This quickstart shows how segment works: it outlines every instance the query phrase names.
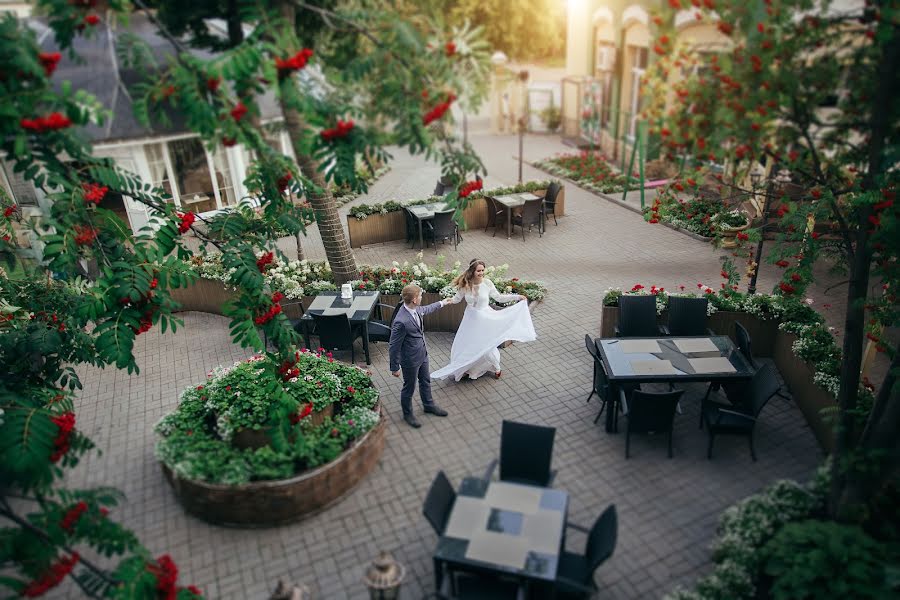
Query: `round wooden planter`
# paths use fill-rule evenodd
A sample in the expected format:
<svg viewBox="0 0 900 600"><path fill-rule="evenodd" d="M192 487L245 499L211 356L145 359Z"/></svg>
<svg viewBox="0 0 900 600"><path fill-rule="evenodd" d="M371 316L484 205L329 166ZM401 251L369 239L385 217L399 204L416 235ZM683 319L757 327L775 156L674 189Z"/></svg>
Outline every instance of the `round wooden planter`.
<svg viewBox="0 0 900 600"><path fill-rule="evenodd" d="M383 413L379 423L334 461L286 480L259 481L241 485L223 485L180 478L161 462L161 467L178 500L190 514L213 524L241 527L257 527L276 526L300 520L321 510L338 500L360 482L378 464L384 448L385 421Z"/></svg>

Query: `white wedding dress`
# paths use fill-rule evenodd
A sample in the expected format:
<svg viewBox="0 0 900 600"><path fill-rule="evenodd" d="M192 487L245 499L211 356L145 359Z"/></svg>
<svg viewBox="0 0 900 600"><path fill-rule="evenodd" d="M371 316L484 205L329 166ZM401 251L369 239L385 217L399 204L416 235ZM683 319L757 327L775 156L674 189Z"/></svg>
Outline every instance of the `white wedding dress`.
<svg viewBox="0 0 900 600"><path fill-rule="evenodd" d="M462 321L452 344L450 364L430 374L433 380L453 376L457 382L466 374L475 379L488 372L492 373L500 371L500 354L497 346L508 340L526 342L536 340L536 335L527 302L522 301L501 310L490 308L490 298L500 302L508 302L518 299L518 294L500 294L495 285L488 279L483 279L482 283L471 289L460 289L450 302L455 304L465 299L467 306Z"/></svg>

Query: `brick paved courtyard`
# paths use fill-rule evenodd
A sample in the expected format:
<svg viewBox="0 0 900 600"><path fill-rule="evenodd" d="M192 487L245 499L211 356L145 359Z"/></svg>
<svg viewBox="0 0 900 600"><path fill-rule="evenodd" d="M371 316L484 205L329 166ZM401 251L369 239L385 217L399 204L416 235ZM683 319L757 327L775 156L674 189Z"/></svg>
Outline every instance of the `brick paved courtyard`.
<svg viewBox="0 0 900 600"><path fill-rule="evenodd" d="M709 568L709 547L719 513L727 506L778 478L808 478L822 456L797 407L778 396L767 405L757 428L758 462L752 463L744 439L717 439L714 461L705 459L706 435L696 428L702 384L689 384L683 414L676 416L673 460L666 459L665 439L640 436L632 440L632 459L624 460L624 436L608 434L592 423L599 404L584 402L591 385L591 364L582 344L584 333L599 334L600 298L607 287L657 284L667 287L719 282L719 252L678 232L645 224L640 216L567 184L565 217L540 240L535 232L527 241L468 231L456 253L450 245L440 249L450 262L480 257L490 264L509 263L511 275L543 281L551 293L532 313L539 340L502 350L503 379L435 383L434 398L451 413L448 418L420 417L424 427L414 431L400 420L399 383L388 373L386 344L373 344L373 372L388 414L387 441L382 463L357 489L327 511L294 525L273 529L244 530L215 527L185 515L165 482L153 455L155 422L174 407L180 390L203 379L210 368L244 357L247 353L229 342L226 318L198 313L183 313L184 329L161 336L157 328L137 339L136 354L142 373L135 377L112 369L83 371L85 388L78 403L79 424L103 452L91 454L70 477L71 485L111 485L124 490L129 500L112 515L129 525L155 554L170 553L181 569L181 581L198 584L211 598L265 599L279 577L305 583L322 599L363 598L362 567L381 549L389 549L410 570L401 596L407 600L427 597L432 580L431 553L436 537L421 514L421 503L434 473L443 468L455 484L466 474L480 473L498 452L501 420L513 419L557 427L553 464L558 473L555 486L570 492L570 519L588 526L610 502L619 508L619 539L615 555L598 570L596 579L604 597L624 599L658 597L678 583L688 584ZM392 171L373 187L365 202L421 197L431 191L440 168L398 151ZM486 187L516 182L515 137L472 136L488 168ZM412 260L416 253L400 242L356 251L360 264ZM566 149L551 138L528 137L525 158L535 160ZM428 334L433 369L448 362L452 334ZM325 257L315 230L303 241L308 258ZM583 552L584 536L569 535L568 548ZM525 166L525 179L547 178L545 174ZM294 253L293 240L284 240L285 252ZM71 586L57 595L78 596ZM762 279L760 289L771 289L772 280ZM424 258L433 264L435 255L429 248ZM818 301L840 303L823 295Z"/></svg>

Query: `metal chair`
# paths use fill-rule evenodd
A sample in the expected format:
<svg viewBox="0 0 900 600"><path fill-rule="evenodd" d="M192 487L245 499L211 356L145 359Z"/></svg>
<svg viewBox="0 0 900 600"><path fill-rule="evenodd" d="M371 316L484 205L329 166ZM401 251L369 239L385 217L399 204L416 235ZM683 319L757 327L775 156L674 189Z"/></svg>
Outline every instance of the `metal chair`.
<svg viewBox="0 0 900 600"><path fill-rule="evenodd" d="M661 393L638 390L633 392L631 396L627 414L628 421L626 433L625 458L630 458L630 438L632 433L668 433L668 457L672 458L673 454L672 445L672 438L675 414L677 405L685 390L679 390Z"/></svg>
<svg viewBox="0 0 900 600"><path fill-rule="evenodd" d="M596 344L587 333L585 336L585 345L594 362L593 383L593 389L587 400L588 403L595 393L601 401L601 407L593 422L596 425L606 407L613 389L611 385L604 365L598 351ZM617 429L618 412L622 410L627 410L627 397L635 390L641 389L640 384L625 383L618 386L621 396L621 403L614 417L614 429Z"/></svg>
<svg viewBox="0 0 900 600"><path fill-rule="evenodd" d="M486 232L489 227L494 227L494 237L496 236L497 228L500 226L499 217L505 213L505 209L499 207L497 202L491 197L485 195L485 199L487 203L488 213L488 219L484 231Z"/></svg>
<svg viewBox="0 0 900 600"><path fill-rule="evenodd" d="M362 331L351 326L349 319L346 314L332 315L323 315L312 313L312 317L320 339L320 346L330 351L351 351L351 363L355 363L354 341L362 336Z"/></svg>
<svg viewBox="0 0 900 600"><path fill-rule="evenodd" d="M368 323L368 332L370 341L383 342L390 342L391 328L393 321L403 304L402 300L394 307L381 303L377 305L381 318L377 319L371 319ZM383 319L383 309L391 309L390 319Z"/></svg>
<svg viewBox="0 0 900 600"><path fill-rule="evenodd" d="M418 238L418 223L416 218L413 214L407 207L403 207L406 225L406 242L414 245Z"/></svg>
<svg viewBox="0 0 900 600"><path fill-rule="evenodd" d="M431 484L423 505L423 514L439 536L443 535L456 498L456 493L451 483L443 471L439 471Z"/></svg>
<svg viewBox="0 0 900 600"><path fill-rule="evenodd" d="M523 241L525 241L525 228L527 225L530 231L533 226L537 225L541 238L543 232L541 207L543 200L539 198L538 199L526 201L522 207L521 213L513 216L513 225L520 227L522 231Z"/></svg>
<svg viewBox="0 0 900 600"><path fill-rule="evenodd" d="M555 428L521 423L504 420L502 424L500 458L500 480L549 488L557 472L550 470L555 432ZM495 459L488 467L484 476L485 481L490 479L497 462Z"/></svg>
<svg viewBox="0 0 900 600"><path fill-rule="evenodd" d="M752 368L756 369L756 364L752 352L751 338L746 328L738 322L735 322L735 338L739 349Z"/></svg>
<svg viewBox="0 0 900 600"><path fill-rule="evenodd" d="M619 316L615 331L616 337L660 337L661 331L657 323L656 304L656 297L652 295L622 295L619 299Z"/></svg>
<svg viewBox="0 0 900 600"><path fill-rule="evenodd" d="M597 568L612 556L616 547L618 524L616 506L610 504L598 518L590 530L572 523L566 523L566 527L586 533L588 537L584 554L571 553L563 549L559 561L554 587L557 594L582 598L589 597L598 591L593 577Z"/></svg>
<svg viewBox="0 0 900 600"><path fill-rule="evenodd" d="M433 221L425 224L429 227L429 237L435 245L435 252L437 253L436 243L439 239L442 243L446 240L452 239L454 244L454 250L456 250L458 243L461 239L459 232L458 224L453 219L454 211L435 212Z"/></svg>
<svg viewBox="0 0 900 600"><path fill-rule="evenodd" d="M709 435L707 458L711 459L714 440L716 435L742 435L748 437L752 461L757 461L753 439L753 433L759 415L771 397L777 394L780 387L771 365L765 364L756 371L745 393L731 405L724 405L704 398L701 404L701 428L705 425Z"/></svg>
<svg viewBox="0 0 900 600"><path fill-rule="evenodd" d="M708 299L704 298L697 298L674 296L670 296L668 304L668 323L660 327L665 335L680 336L698 336L713 335L711 331L706 327Z"/></svg>
<svg viewBox="0 0 900 600"><path fill-rule="evenodd" d="M494 577L489 577L479 573L472 573L454 572L444 579L444 584L437 596L443 600L525 600L525 592L518 582L498 579Z"/></svg>
<svg viewBox="0 0 900 600"><path fill-rule="evenodd" d="M542 222L546 223L546 219L547 215L552 215L555 225L558 226L558 224L555 213L556 201L561 188L559 184L553 181L548 187L548 188L543 199L542 214Z"/></svg>

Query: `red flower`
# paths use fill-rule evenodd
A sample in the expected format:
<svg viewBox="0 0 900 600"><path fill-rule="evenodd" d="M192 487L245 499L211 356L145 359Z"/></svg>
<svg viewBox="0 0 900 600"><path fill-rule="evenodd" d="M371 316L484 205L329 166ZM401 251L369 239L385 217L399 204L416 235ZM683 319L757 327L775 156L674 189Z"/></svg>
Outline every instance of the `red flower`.
<svg viewBox="0 0 900 600"><path fill-rule="evenodd" d="M290 420L293 425L297 423L308 416L312 412L313 408L312 402L305 404L301 411L290 416Z"/></svg>
<svg viewBox="0 0 900 600"><path fill-rule="evenodd" d="M258 269L261 273L265 272L267 266L273 262L274 258L273 252L266 252L256 261L256 265Z"/></svg>
<svg viewBox="0 0 900 600"><path fill-rule="evenodd" d="M61 54L58 52L50 53L42 52L38 54L38 59L45 71L46 77L51 77L57 66L57 65L61 58Z"/></svg>
<svg viewBox="0 0 900 600"><path fill-rule="evenodd" d="M88 245L92 244L97 237L98 232L95 228L87 226L75 225L74 230L76 235L74 239L75 243L80 246Z"/></svg>
<svg viewBox="0 0 900 600"><path fill-rule="evenodd" d="M680 10L682 7L680 0L668 0L669 5L672 9L676 10Z"/></svg>
<svg viewBox="0 0 900 600"><path fill-rule="evenodd" d="M782 281L779 285L780 290L786 295L792 295L796 290L792 285Z"/></svg>
<svg viewBox="0 0 900 600"><path fill-rule="evenodd" d="M765 25L762 23L757 23L757 29L759 32L760 33L764 33L765 29Z"/></svg>
<svg viewBox="0 0 900 600"><path fill-rule="evenodd" d="M193 585L189 585L186 589L193 594L197 596L201 596L202 598L202 592L197 586Z"/></svg>
<svg viewBox="0 0 900 600"><path fill-rule="evenodd" d="M877 212L879 212L887 208L890 208L894 203L894 199L890 199L877 203L873 205L873 209Z"/></svg>
<svg viewBox="0 0 900 600"><path fill-rule="evenodd" d="M867 339L868 339L876 343L880 342L879 341L879 338L872 333L867 331L866 335Z"/></svg>
<svg viewBox="0 0 900 600"><path fill-rule="evenodd" d="M8 218L12 216L15 212L15 205L7 207L4 211L4 217Z"/></svg>
<svg viewBox="0 0 900 600"><path fill-rule="evenodd" d="M108 186L100 186L94 183L86 183L81 185L84 191L83 196L84 201L90 203L97 205L102 201L108 191Z"/></svg>
<svg viewBox="0 0 900 600"><path fill-rule="evenodd" d="M245 116L249 109L240 101L234 107L230 112L232 117L237 123Z"/></svg>
<svg viewBox="0 0 900 600"><path fill-rule="evenodd" d="M452 102L456 99L454 95L451 94L446 101L438 104L423 116L423 124L427 125L436 120L440 119L449 109Z"/></svg>
<svg viewBox="0 0 900 600"><path fill-rule="evenodd" d="M792 275L791 273L791 280L794 282L799 282L803 279L801 275L797 273L793 273Z"/></svg>
<svg viewBox="0 0 900 600"><path fill-rule="evenodd" d="M822 197L821 191L817 188L815 188L811 190L811 194L814 198L818 199Z"/></svg>
<svg viewBox="0 0 900 600"><path fill-rule="evenodd" d="M194 213L188 212L190 213L177 214L181 221L178 227L178 232L181 234L186 233L190 228L194 222L196 217Z"/></svg>
<svg viewBox="0 0 900 600"><path fill-rule="evenodd" d="M150 287L151 289L155 289L158 285L158 280L157 278L153 278L150 283Z"/></svg>
<svg viewBox="0 0 900 600"><path fill-rule="evenodd" d="M874 215L869 215L868 220L872 225L876 227L880 226L880 219L878 216Z"/></svg>
<svg viewBox="0 0 900 600"><path fill-rule="evenodd" d="M346 387L347 392L351 394L351 395L355 393L355 389L351 386L347 386L347 389Z"/></svg>
<svg viewBox="0 0 900 600"><path fill-rule="evenodd" d="M33 119L26 119L24 118L20 120L20 126L24 129L38 133L49 131L57 130L69 127L72 123L70 119L58 112L53 112L46 116Z"/></svg>
<svg viewBox="0 0 900 600"><path fill-rule="evenodd" d="M632 292L637 291L644 289L645 286L644 286L640 284L635 284L631 290Z"/></svg>
<svg viewBox="0 0 900 600"><path fill-rule="evenodd" d="M345 121L338 119L337 122L336 127L324 130L320 132L320 135L324 141L329 142L337 138L343 138L348 136L354 127L354 122L351 120Z"/></svg>
<svg viewBox="0 0 900 600"><path fill-rule="evenodd" d="M232 147L236 145L237 141L235 138L229 137L224 137L223 136L222 141L223 146L230 147Z"/></svg>
<svg viewBox="0 0 900 600"><path fill-rule="evenodd" d="M745 241L749 239L749 235L745 233L741 232L738 232L736 236L738 240L743 241Z"/></svg>
<svg viewBox="0 0 900 600"><path fill-rule="evenodd" d="M339 435L339 431L337 428L333 428L330 433L330 434L332 437L336 437Z"/></svg>
<svg viewBox="0 0 900 600"><path fill-rule="evenodd" d="M100 18L94 14L89 14L83 18L83 23L90 26L96 26L100 22Z"/></svg>
<svg viewBox="0 0 900 600"><path fill-rule="evenodd" d="M788 267L790 263L784 259L777 261L775 264L780 267L784 268Z"/></svg>
<svg viewBox="0 0 900 600"><path fill-rule="evenodd" d="M283 293L279 291L275 291L272 296L271 299L273 303L278 303L285 298Z"/></svg>
<svg viewBox="0 0 900 600"><path fill-rule="evenodd" d="M61 528L68 532L70 532L79 519L82 514L86 511L88 507L87 503L83 501L79 501L78 503L70 507L63 517L60 523Z"/></svg>
<svg viewBox="0 0 900 600"><path fill-rule="evenodd" d="M212 92L216 92L220 85L221 81L220 77L211 77L207 79L206 84L207 89Z"/></svg>
<svg viewBox="0 0 900 600"><path fill-rule="evenodd" d="M476 180L474 181L465 183L461 188L459 192L459 197L468 197L472 192L483 189L483 182L480 180Z"/></svg>
<svg viewBox="0 0 900 600"><path fill-rule="evenodd" d="M278 73L278 77L281 79L288 76L293 72L305 68L309 60L313 55L313 50L306 48L299 51L292 56L286 59L276 58L275 62Z"/></svg>
<svg viewBox="0 0 900 600"><path fill-rule="evenodd" d="M157 589L159 597L168 600L174 600L177 594L176 583L178 575L178 569L174 562L168 554L160 556L157 560L155 564L147 564L147 570L155 576L157 580Z"/></svg>
<svg viewBox="0 0 900 600"><path fill-rule="evenodd" d="M58 585L72 570L79 559L79 553L73 553L70 557L64 558L55 563L37 579L33 580L22 590L21 594L26 597L39 597Z"/></svg>
<svg viewBox="0 0 900 600"><path fill-rule="evenodd" d="M455 43L451 41L452 42L447 42L445 45L445 53L448 57L452 56L457 53L456 52L456 47Z"/></svg>
<svg viewBox="0 0 900 600"><path fill-rule="evenodd" d="M720 21L717 25L718 29L725 35L730 35L733 31L733 27L731 24L724 21Z"/></svg>
<svg viewBox="0 0 900 600"><path fill-rule="evenodd" d="M71 412L67 412L57 416L51 417L51 421L58 427L58 431L54 440L54 449L50 457L51 462L56 463L68 452L70 445L70 437L75 425L75 415Z"/></svg>
<svg viewBox="0 0 900 600"><path fill-rule="evenodd" d="M654 217L654 218L649 219L648 223L654 224L659 223L659 219Z"/></svg>

